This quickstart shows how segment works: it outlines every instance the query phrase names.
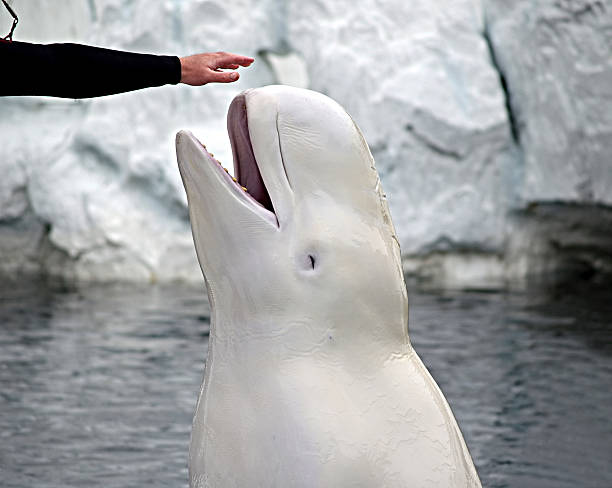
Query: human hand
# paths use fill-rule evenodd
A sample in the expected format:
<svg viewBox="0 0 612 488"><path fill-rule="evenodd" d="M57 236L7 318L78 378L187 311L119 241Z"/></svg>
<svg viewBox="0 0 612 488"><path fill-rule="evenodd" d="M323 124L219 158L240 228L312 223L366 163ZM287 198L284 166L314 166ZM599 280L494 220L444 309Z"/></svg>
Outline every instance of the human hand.
<svg viewBox="0 0 612 488"><path fill-rule="evenodd" d="M215 53L203 53L180 58L181 68L181 82L193 86L200 86L212 82L225 83L234 82L239 78L239 74L235 71L231 72L221 71L223 69L227 69L236 70L239 66L248 67L255 59L240 55L223 52L217 52Z"/></svg>

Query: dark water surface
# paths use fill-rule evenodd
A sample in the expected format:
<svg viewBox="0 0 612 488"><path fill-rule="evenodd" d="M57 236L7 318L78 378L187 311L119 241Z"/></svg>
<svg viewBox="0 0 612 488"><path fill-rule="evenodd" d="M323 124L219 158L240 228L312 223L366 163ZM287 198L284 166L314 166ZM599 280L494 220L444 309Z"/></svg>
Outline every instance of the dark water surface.
<svg viewBox="0 0 612 488"><path fill-rule="evenodd" d="M122 286L92 286L69 288L56 284L0 284L0 487L178 487L187 485L187 455L192 415L204 365L208 340L209 310L204 288L181 285L144 287ZM446 394L460 424L485 487L612 487L612 292L600 290L546 291L542 289L509 293L465 292L411 293L411 336L415 347Z"/></svg>

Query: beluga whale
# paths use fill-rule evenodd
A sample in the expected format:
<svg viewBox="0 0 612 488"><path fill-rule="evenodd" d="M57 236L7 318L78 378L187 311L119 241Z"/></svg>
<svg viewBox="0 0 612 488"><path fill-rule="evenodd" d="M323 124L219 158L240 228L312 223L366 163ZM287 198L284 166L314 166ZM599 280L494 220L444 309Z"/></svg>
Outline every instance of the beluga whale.
<svg viewBox="0 0 612 488"><path fill-rule="evenodd" d="M211 329L204 378L195 411L189 454L190 488L215 487L480 487L480 482L460 429L445 398L410 343L408 331L408 301L401 263L399 244L372 155L358 126L338 103L318 92L284 86L267 86L240 93L230 104L227 121L235 171L233 177L190 132L180 131L175 139L179 168L186 192L195 248L206 284L211 308Z"/></svg>

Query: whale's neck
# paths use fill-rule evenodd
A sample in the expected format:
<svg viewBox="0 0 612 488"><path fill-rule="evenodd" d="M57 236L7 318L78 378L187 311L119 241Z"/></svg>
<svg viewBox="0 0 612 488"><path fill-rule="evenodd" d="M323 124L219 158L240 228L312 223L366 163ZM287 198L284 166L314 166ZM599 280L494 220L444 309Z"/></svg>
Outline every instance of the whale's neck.
<svg viewBox="0 0 612 488"><path fill-rule="evenodd" d="M211 327L209 351L214 355L215 361L233 363L237 362L257 368L261 367L265 364L280 365L286 362L300 360L311 361L315 364L327 362L339 364L343 363L352 368L372 367L411 353L411 348L406 324L402 317L387 318L383 321L380 317L350 316L333 320L314 320L309 317L295 317L283 320L278 318L265 321L252 320L235 322L217 313Z"/></svg>

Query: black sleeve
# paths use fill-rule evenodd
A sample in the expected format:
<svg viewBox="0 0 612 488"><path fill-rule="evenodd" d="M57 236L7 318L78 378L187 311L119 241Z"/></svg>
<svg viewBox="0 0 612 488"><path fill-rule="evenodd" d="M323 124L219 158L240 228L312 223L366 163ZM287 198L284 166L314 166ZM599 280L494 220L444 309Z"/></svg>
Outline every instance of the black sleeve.
<svg viewBox="0 0 612 488"><path fill-rule="evenodd" d="M37 95L70 98L85 98L102 96L167 84L175 84L180 81L181 69L179 58L174 56L162 56L127 52L74 44L55 44L43 45L18 42L0 41L0 96L25 95Z"/></svg>

